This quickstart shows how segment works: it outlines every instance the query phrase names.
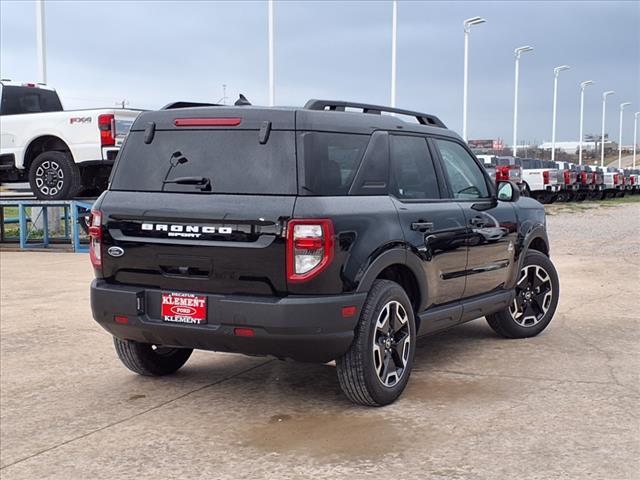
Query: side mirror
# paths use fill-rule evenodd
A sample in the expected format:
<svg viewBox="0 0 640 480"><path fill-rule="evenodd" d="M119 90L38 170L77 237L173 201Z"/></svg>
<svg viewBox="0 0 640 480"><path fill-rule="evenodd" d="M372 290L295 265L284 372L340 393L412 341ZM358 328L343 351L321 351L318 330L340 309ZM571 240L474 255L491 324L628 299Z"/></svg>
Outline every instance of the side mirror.
<svg viewBox="0 0 640 480"><path fill-rule="evenodd" d="M520 190L516 183L512 181L499 181L497 188L497 196L498 200L508 202L517 202L520 197Z"/></svg>

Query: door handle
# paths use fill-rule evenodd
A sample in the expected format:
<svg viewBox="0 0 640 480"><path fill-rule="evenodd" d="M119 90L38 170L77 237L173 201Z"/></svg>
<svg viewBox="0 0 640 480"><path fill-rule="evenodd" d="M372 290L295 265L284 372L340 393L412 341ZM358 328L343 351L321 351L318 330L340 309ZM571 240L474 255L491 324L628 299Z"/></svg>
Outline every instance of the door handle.
<svg viewBox="0 0 640 480"><path fill-rule="evenodd" d="M426 232L432 230L434 226L432 222L424 222L420 221L418 222L412 222L410 226L411 226L411 230L422 232Z"/></svg>

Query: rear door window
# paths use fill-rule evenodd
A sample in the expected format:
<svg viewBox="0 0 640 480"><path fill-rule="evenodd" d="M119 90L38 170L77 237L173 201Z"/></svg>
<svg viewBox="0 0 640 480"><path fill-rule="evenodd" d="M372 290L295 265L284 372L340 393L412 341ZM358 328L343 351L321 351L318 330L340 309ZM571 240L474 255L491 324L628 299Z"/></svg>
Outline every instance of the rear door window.
<svg viewBox="0 0 640 480"><path fill-rule="evenodd" d="M9 115L33 113L50 112L62 111L62 106L56 92L50 90L32 87L13 86L9 85L2 88L2 95L0 111L2 115Z"/></svg>
<svg viewBox="0 0 640 480"><path fill-rule="evenodd" d="M272 131L266 144L260 144L258 131L250 130L228 131L191 130L187 131L157 131L150 145L144 143L144 132L132 131L128 135L113 174L110 189L131 191L208 193L197 186L164 182L186 177L204 177L210 181L210 193L294 195L297 190L294 133L289 131Z"/></svg>
<svg viewBox="0 0 640 480"><path fill-rule="evenodd" d="M436 174L432 158L430 154L426 138L417 136L390 135L390 153L393 176L393 183L392 190L395 196L401 199L434 199L441 198Z"/></svg>
<svg viewBox="0 0 640 480"><path fill-rule="evenodd" d="M347 195L370 138L367 134L352 134L317 132L300 132L298 136L299 147L298 154L302 161L301 170L302 176L301 194L322 195Z"/></svg>

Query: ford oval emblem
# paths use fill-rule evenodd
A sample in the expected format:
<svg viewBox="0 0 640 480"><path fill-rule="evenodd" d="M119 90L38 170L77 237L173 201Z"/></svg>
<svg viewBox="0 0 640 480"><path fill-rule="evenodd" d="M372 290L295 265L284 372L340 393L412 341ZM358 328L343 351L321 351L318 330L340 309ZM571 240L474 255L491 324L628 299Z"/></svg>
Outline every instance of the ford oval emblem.
<svg viewBox="0 0 640 480"><path fill-rule="evenodd" d="M108 248L107 252L110 256L115 257L120 257L124 255L124 251L121 247L113 246Z"/></svg>

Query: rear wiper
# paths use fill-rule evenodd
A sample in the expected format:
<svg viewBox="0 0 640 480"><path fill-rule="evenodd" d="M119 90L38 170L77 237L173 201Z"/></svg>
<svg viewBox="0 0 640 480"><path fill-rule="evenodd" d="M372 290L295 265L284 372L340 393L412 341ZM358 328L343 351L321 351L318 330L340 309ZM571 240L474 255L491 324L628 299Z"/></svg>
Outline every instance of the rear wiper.
<svg viewBox="0 0 640 480"><path fill-rule="evenodd" d="M211 191L211 182L208 177L189 176L185 177L181 177L170 180L164 180L162 185L167 184L191 185L200 186L200 191Z"/></svg>

